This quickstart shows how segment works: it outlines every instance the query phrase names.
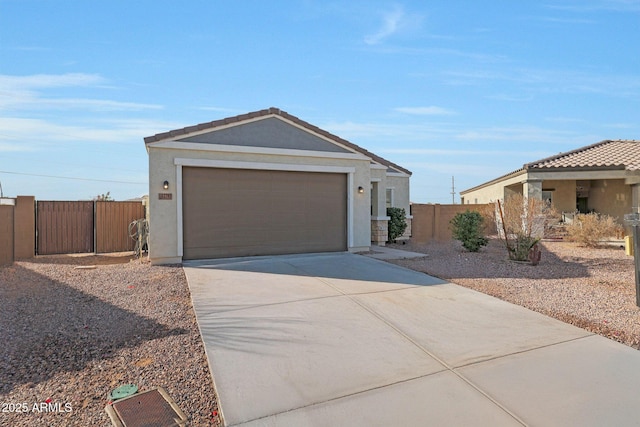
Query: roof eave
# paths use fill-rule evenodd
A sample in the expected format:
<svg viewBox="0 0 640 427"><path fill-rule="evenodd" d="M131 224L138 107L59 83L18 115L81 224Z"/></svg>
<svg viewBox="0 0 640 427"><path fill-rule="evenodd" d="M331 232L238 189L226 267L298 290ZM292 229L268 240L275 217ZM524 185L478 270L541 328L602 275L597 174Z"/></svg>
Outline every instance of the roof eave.
<svg viewBox="0 0 640 427"><path fill-rule="evenodd" d="M625 170L627 169L625 165L599 165L595 166L580 166L546 167L545 166L539 167L531 167L526 170L532 172L562 172L569 171L573 172L582 171L596 171L619 170Z"/></svg>
<svg viewBox="0 0 640 427"><path fill-rule="evenodd" d="M492 180L468 189L460 191L458 194L463 195L468 193L494 184L507 179L515 177L528 171L524 168L520 168L520 169L513 171L496 178Z"/></svg>

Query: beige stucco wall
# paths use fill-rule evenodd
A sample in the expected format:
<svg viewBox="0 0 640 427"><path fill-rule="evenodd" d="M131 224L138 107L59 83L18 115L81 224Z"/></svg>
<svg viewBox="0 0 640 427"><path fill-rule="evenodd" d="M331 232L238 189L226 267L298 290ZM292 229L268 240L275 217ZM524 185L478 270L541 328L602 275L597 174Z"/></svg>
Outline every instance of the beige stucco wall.
<svg viewBox="0 0 640 427"><path fill-rule="evenodd" d="M355 168L351 191L352 197L353 217L352 241L349 247L350 251L367 250L370 246L371 229L370 216L370 183L371 175L370 160L362 158L351 159L274 154L195 150L154 147L152 143L148 148L149 154L149 222L150 226L149 243L149 257L154 264L182 262L178 249L181 244L179 234L180 220L178 216L179 191L178 172L181 168L175 164L175 158L206 160L265 163L306 166L320 166L350 168ZM160 200L158 193L171 193L172 200ZM169 181L169 189L165 191L162 187L164 180ZM362 193L357 193L359 185L366 190Z"/></svg>
<svg viewBox="0 0 640 427"><path fill-rule="evenodd" d="M410 194L409 177L394 175L396 174L389 174L386 179L386 186L393 189L393 207L401 208L405 209L406 215L410 215Z"/></svg>
<svg viewBox="0 0 640 427"><path fill-rule="evenodd" d="M631 187L625 183L621 178L616 180L592 180L588 201L588 208L594 210L599 213L603 213L612 216L622 225L625 214L631 213L632 203L632 194Z"/></svg>
<svg viewBox="0 0 640 427"><path fill-rule="evenodd" d="M558 212L574 212L576 209L576 180L544 180L542 186L543 191L554 190L552 194L552 204Z"/></svg>
<svg viewBox="0 0 640 427"><path fill-rule="evenodd" d="M505 188L514 184L521 185L526 178L526 174L524 170L523 172L503 180L488 184L474 190L464 191L460 194L465 204L484 204L504 199L505 192Z"/></svg>
<svg viewBox="0 0 640 427"><path fill-rule="evenodd" d="M485 185L475 190L461 193L465 204L474 203L475 199L480 203L485 203L502 198L504 194L521 191L523 183L528 179L534 181L542 180L542 191L554 189L552 198L555 208L561 212L574 212L576 208L576 184L578 180L590 181L590 188L588 196L588 209L615 217L619 223L623 222L624 215L631 212L634 206L632 185L640 179L636 172L621 170L578 170L556 171L534 170L508 179Z"/></svg>

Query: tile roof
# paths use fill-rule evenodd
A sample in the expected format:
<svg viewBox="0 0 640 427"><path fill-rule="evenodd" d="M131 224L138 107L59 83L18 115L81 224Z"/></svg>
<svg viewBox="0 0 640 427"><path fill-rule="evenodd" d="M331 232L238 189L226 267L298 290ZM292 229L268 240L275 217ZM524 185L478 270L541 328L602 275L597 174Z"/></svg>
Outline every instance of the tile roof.
<svg viewBox="0 0 640 427"><path fill-rule="evenodd" d="M613 169L633 171L640 170L640 140L605 140L594 144L525 164L521 168L498 177L492 180L459 192L462 195L526 172L530 170L576 169Z"/></svg>
<svg viewBox="0 0 640 427"><path fill-rule="evenodd" d="M368 157L376 162L395 170L411 175L412 172L361 147L302 120L275 107L270 108L200 124L158 134L144 138L145 144L156 142L168 139L173 139L187 135L191 133L214 129L218 127L242 122L247 120L274 115L276 115L299 125L310 131L323 136L337 143L347 147Z"/></svg>
<svg viewBox="0 0 640 427"><path fill-rule="evenodd" d="M597 169L619 169L633 171L640 170L640 141L634 140L605 140L600 142L571 151L553 156L523 165L527 169L575 168Z"/></svg>

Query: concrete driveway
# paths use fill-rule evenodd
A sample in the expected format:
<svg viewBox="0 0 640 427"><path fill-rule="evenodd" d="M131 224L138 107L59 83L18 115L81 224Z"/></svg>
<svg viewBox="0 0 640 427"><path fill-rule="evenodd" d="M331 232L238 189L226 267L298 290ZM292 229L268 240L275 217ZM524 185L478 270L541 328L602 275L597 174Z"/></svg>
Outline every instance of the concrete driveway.
<svg viewBox="0 0 640 427"><path fill-rule="evenodd" d="M516 426L520 425L567 426L638 425L640 418L640 355L639 351L523 308L432 277L360 255L337 253L186 262L184 267L226 425L261 426L412 426L435 425Z"/></svg>

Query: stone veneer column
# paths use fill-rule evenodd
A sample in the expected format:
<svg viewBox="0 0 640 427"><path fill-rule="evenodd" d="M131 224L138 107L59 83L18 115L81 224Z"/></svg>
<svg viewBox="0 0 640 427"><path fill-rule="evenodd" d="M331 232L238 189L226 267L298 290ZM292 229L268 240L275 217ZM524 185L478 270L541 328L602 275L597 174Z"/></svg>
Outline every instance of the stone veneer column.
<svg viewBox="0 0 640 427"><path fill-rule="evenodd" d="M409 240L412 234L412 217L408 216L405 218L406 224L407 222L407 227L405 231L402 236L400 236L397 240Z"/></svg>
<svg viewBox="0 0 640 427"><path fill-rule="evenodd" d="M371 242L376 245L381 246L385 246L388 239L388 219L371 219Z"/></svg>

